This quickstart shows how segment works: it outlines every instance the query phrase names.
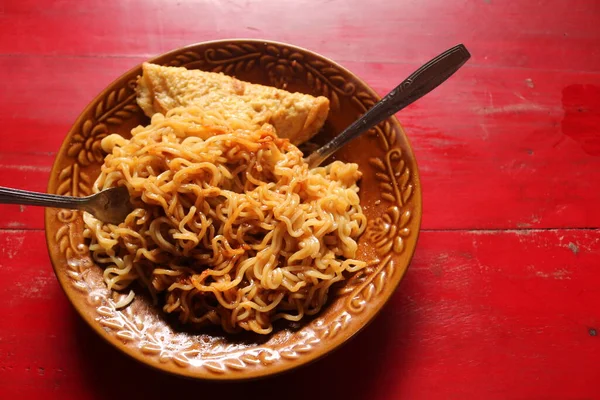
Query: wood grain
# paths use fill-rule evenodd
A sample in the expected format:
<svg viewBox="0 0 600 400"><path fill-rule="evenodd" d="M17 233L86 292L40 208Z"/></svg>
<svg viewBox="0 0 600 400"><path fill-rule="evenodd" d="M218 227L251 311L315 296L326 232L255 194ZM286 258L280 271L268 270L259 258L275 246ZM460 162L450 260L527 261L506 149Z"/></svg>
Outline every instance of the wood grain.
<svg viewBox="0 0 600 400"><path fill-rule="evenodd" d="M120 398L174 398L196 392L208 397L239 398L258 392L264 398L305 399L319 386L321 398L347 398L389 399L392 393L399 398L421 399L442 398L504 399L531 398L589 398L597 389L597 372L593 363L600 355L600 320L597 310L597 261L600 254L600 236L598 230L533 230L529 231L503 231L423 232L413 264L395 295L375 322L346 346L323 360L293 373L262 381L240 384L216 385L179 379L147 369L110 348L87 327L69 306L51 271L41 231L0 231L0 294L6 301L0 321L0 391L7 399L17 395L34 398L43 393L45 398L107 398L116 392L113 386L121 376ZM348 376L358 376L351 385L347 381ZM310 381L311 385L297 384Z"/></svg>

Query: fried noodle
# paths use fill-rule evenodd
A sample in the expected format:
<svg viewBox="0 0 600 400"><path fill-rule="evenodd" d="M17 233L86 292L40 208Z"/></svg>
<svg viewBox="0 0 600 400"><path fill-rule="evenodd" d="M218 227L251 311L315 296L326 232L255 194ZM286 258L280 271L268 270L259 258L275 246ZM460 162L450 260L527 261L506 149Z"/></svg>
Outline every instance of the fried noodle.
<svg viewBox="0 0 600 400"><path fill-rule="evenodd" d="M281 319L296 321L319 312L325 303L331 286L367 265L356 258L357 240L366 227L366 218L359 203L357 182L361 175L356 164L336 161L324 167L309 169L300 150L286 139L279 139L271 125L246 130L241 121L237 124L225 123L217 113L207 113L197 108L181 108L154 115L149 126L133 128L130 140L114 134L103 139L101 145L108 154L93 188L94 192L117 186L127 186L135 208L119 226L101 222L88 213L84 214L85 236L90 242L89 249L94 260L104 266L104 279L108 288L116 291L127 290L135 280L147 288L166 313L176 313L181 323L197 325L216 324L228 332L243 330L266 334L272 331L274 321ZM132 292L118 307L127 306L133 299Z"/></svg>

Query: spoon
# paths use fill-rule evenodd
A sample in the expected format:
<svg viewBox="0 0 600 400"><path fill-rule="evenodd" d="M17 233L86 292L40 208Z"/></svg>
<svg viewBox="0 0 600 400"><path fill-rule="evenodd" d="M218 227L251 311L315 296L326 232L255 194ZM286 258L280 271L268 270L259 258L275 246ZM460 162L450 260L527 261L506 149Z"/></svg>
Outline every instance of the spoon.
<svg viewBox="0 0 600 400"><path fill-rule="evenodd" d="M86 197L76 197L42 193L27 191L16 189L0 187L0 204L16 204L40 206L70 209L85 211L90 213L100 220L108 223L117 224L121 223L133 209L129 199L130 197L127 187L123 187L110 188Z"/></svg>
<svg viewBox="0 0 600 400"><path fill-rule="evenodd" d="M317 150L305 159L311 168L317 167L331 155L352 140L436 88L458 70L471 57L464 45L459 44L436 57L417 70L376 104L361 117L328 143ZM30 205L80 210L89 212L98 219L108 223L117 224L123 221L133 208L130 202L127 187L120 187L107 189L93 195L85 197L73 197L27 191L0 187L0 203Z"/></svg>
<svg viewBox="0 0 600 400"><path fill-rule="evenodd" d="M308 163L310 168L315 168L342 147L357 137L425 95L441 84L457 71L471 56L464 45L460 44L449 49L423 65L378 102L362 116L329 142L321 147L303 160Z"/></svg>

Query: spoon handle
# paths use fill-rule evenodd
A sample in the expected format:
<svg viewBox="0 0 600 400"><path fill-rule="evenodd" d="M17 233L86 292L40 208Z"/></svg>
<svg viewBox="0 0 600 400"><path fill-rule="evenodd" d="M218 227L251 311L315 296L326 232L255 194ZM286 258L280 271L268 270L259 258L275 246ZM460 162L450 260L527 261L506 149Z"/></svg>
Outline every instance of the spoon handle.
<svg viewBox="0 0 600 400"><path fill-rule="evenodd" d="M83 209L87 199L68 196L64 196L42 193L28 191L3 187L0 187L0 204L15 204L41 206L58 208L77 209Z"/></svg>
<svg viewBox="0 0 600 400"><path fill-rule="evenodd" d="M430 92L450 77L470 58L470 54L464 45L460 44L442 53L418 69L377 103L360 118L329 142L310 155L306 160L311 168L316 167L340 148L358 136Z"/></svg>

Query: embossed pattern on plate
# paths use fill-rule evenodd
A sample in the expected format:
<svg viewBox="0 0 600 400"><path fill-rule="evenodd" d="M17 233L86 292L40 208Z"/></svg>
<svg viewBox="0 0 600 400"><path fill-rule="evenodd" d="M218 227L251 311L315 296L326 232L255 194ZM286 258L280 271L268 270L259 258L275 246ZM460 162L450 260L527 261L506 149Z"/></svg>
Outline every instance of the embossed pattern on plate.
<svg viewBox="0 0 600 400"><path fill-rule="evenodd" d="M125 311L114 309L120 294L108 292L102 281L102 270L92 262L82 236L83 222L79 212L46 210L46 229L49 252L58 278L71 302L88 323L108 341L136 359L163 370L196 378L239 379L268 375L293 368L323 355L340 345L369 322L393 292L407 268L416 245L421 215L421 196L416 162L404 133L396 118L391 118L341 151L339 159L359 163L363 175L360 197L370 223L359 243L360 258L368 262L367 269L349 279L330 295L330 304L315 318L297 327L283 326L265 339L250 335L235 337L203 332L192 333L175 330L141 293ZM280 43L249 40L232 40L197 44L168 53L150 61L163 65L180 66L230 74L244 80L329 97L331 104L331 111L322 136L333 136L373 105L378 99L374 92L358 78L332 61L309 51ZM90 194L104 157L100 147L101 139L114 131L127 137L132 127L149 122L135 102L135 79L142 71L138 66L114 82L89 105L76 122L65 140L53 167L49 188L50 193L78 196Z"/></svg>

